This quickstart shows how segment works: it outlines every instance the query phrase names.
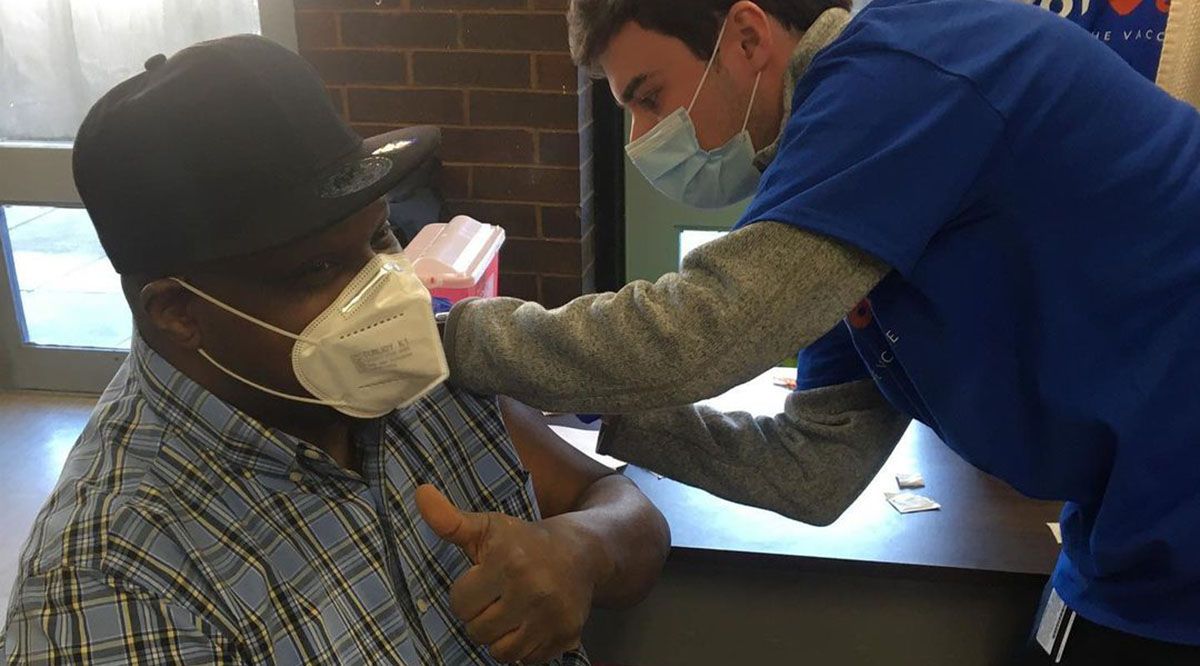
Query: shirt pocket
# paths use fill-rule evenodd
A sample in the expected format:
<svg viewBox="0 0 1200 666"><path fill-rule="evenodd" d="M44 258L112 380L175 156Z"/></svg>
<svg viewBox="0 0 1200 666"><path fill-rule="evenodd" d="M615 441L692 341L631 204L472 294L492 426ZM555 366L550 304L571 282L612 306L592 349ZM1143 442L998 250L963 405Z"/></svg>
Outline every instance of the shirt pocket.
<svg viewBox="0 0 1200 666"><path fill-rule="evenodd" d="M457 490L461 495L461 504L458 498L452 498L456 505L466 510L483 513L490 512L500 513L524 520L538 520L540 516L537 510L530 473L517 461L515 465L510 465L494 460L479 460L472 470L471 478L474 483L474 488L460 486Z"/></svg>
<svg viewBox="0 0 1200 666"><path fill-rule="evenodd" d="M540 520L540 511L537 506L530 473L522 467L514 469L520 479L504 486L508 491L499 495L496 500L496 507L494 511L525 520L533 521Z"/></svg>

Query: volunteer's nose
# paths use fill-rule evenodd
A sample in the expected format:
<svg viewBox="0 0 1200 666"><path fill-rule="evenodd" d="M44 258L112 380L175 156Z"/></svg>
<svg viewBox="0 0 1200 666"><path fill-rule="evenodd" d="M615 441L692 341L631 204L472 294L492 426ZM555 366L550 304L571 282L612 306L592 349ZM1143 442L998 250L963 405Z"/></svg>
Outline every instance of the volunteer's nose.
<svg viewBox="0 0 1200 666"><path fill-rule="evenodd" d="M645 117L638 112L634 112L631 117L631 121L630 134L628 143L633 143L651 129L654 125L654 121Z"/></svg>

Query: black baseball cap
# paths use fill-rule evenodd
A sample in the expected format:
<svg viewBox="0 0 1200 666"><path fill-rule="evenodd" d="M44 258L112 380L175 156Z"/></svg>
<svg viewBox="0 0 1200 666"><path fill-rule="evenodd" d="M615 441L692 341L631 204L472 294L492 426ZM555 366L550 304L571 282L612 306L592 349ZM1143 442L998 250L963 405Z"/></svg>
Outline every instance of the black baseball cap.
<svg viewBox="0 0 1200 666"><path fill-rule="evenodd" d="M272 41L255 35L241 35L195 44L171 57L153 56L143 72L117 85L93 106L76 136L73 163L75 183L111 262L119 273L169 274L212 260L237 256L286 244L335 224L369 205L437 153L441 135L435 127L413 127L362 140L338 115L318 74L304 59Z"/></svg>

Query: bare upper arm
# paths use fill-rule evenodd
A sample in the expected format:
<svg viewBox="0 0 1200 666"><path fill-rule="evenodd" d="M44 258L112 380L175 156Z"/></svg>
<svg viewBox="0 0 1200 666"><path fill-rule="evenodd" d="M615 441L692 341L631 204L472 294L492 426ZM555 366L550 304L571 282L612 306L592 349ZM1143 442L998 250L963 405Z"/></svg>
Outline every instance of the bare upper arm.
<svg viewBox="0 0 1200 666"><path fill-rule="evenodd" d="M536 498L543 517L549 517L568 512L576 508L587 489L598 480L616 473L591 459L558 436L545 422L541 412L509 398L500 397L500 405L504 421L518 454L532 478Z"/></svg>

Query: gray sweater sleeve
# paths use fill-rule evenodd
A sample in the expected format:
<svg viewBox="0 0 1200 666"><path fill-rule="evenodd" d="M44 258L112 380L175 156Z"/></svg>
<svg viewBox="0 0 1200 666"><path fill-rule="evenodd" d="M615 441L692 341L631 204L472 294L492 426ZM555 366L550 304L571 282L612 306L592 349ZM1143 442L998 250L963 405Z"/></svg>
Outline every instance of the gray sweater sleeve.
<svg viewBox="0 0 1200 666"><path fill-rule="evenodd" d="M910 421L883 398L871 380L860 381L789 394L782 413L774 417L754 417L744 412L722 413L703 406L688 406L605 418L598 451L639 465L733 501L765 508L806 523L826 525L834 521L861 493L891 453Z"/></svg>
<svg viewBox="0 0 1200 666"><path fill-rule="evenodd" d="M479 393L508 395L534 407L550 410L612 414L688 404L711 397L758 375L831 329L890 269L877 259L844 243L788 225L760 221L687 254L680 273L665 275L656 282L634 281L618 292L583 296L558 309L548 310L537 304L506 298L465 301L454 307L446 326L445 345L453 383Z"/></svg>

